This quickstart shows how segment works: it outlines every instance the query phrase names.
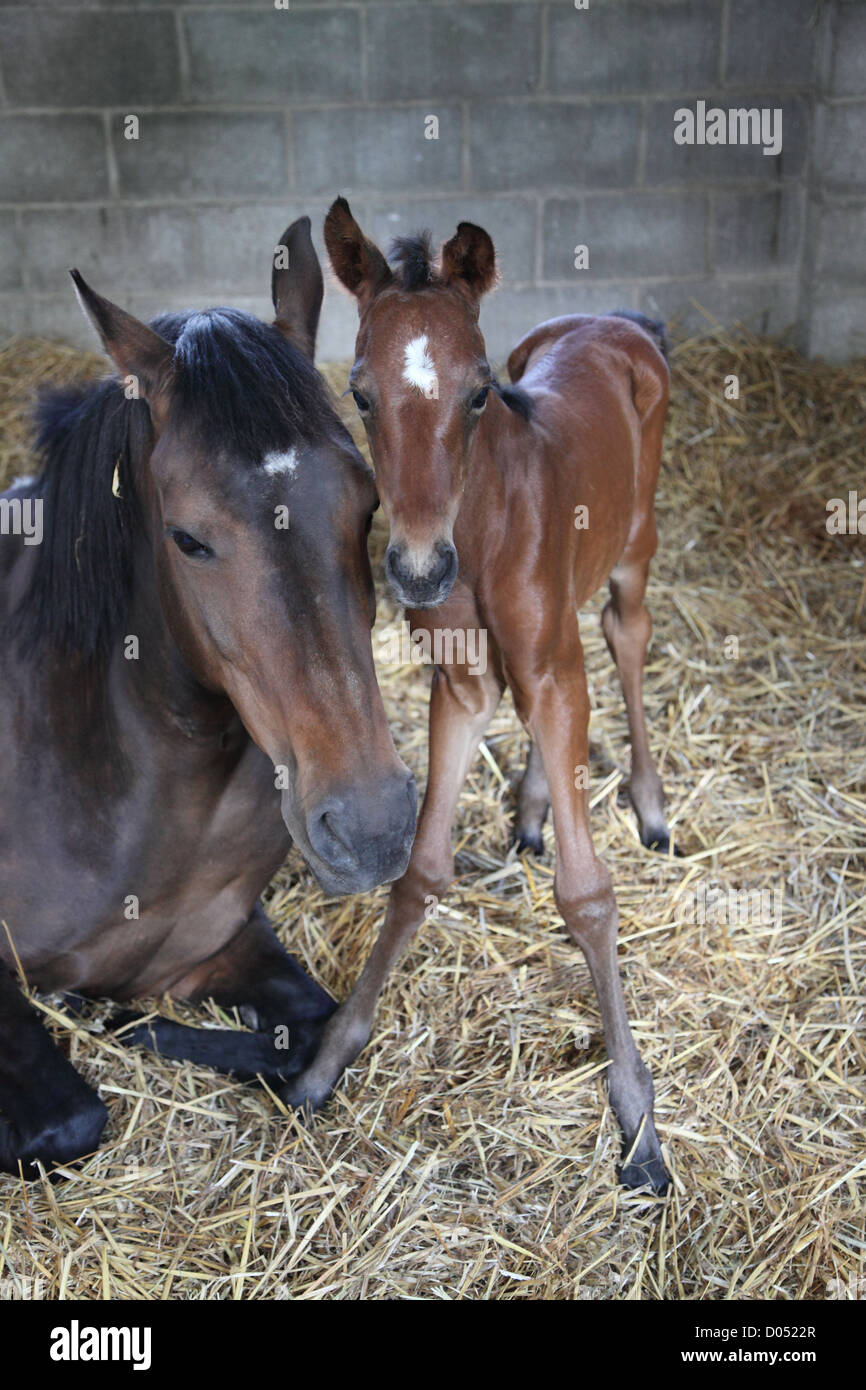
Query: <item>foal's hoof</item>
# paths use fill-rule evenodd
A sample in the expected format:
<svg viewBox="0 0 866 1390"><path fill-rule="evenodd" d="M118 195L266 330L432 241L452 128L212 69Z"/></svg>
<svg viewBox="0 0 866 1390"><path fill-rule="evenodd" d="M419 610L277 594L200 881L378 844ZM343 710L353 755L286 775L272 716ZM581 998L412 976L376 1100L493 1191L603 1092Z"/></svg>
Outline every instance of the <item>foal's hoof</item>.
<svg viewBox="0 0 866 1390"><path fill-rule="evenodd" d="M643 846L654 852L667 856L671 850L670 834L666 831L662 832L641 831L641 842ZM682 851L675 845L673 851L673 857L678 858L683 857Z"/></svg>
<svg viewBox="0 0 866 1390"><path fill-rule="evenodd" d="M323 1108L331 1097L334 1088L313 1083L301 1075L284 1085L279 1085L274 1088L276 1093L287 1107L297 1112L302 1116L310 1116Z"/></svg>
<svg viewBox="0 0 866 1390"><path fill-rule="evenodd" d="M649 1188L655 1196L664 1196L671 1185L671 1177L662 1159L653 1157L642 1163L631 1161L617 1168L617 1177L621 1185L630 1189Z"/></svg>
<svg viewBox="0 0 866 1390"><path fill-rule="evenodd" d="M543 838L540 831L517 830L513 842L518 855L530 851L538 858L543 858L544 854Z"/></svg>

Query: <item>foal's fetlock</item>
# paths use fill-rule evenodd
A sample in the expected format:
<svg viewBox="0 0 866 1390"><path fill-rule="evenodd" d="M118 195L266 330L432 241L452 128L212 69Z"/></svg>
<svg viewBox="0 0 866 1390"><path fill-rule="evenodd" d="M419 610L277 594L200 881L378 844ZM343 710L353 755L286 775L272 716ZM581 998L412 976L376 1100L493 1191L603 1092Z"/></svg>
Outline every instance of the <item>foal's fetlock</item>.
<svg viewBox="0 0 866 1390"><path fill-rule="evenodd" d="M414 916L419 922L430 915L428 911L432 900L436 906L445 896L454 878L454 864L452 856L447 863L440 863L423 871L412 866L403 879L394 885L388 908L389 915Z"/></svg>

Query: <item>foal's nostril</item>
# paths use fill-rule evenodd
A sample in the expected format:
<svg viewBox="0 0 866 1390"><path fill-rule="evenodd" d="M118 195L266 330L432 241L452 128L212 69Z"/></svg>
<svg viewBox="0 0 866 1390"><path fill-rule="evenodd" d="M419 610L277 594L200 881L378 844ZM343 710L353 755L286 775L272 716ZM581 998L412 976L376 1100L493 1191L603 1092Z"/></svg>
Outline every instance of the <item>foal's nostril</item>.
<svg viewBox="0 0 866 1390"><path fill-rule="evenodd" d="M386 552L385 563L385 569L386 577L391 584L398 584L400 581L400 557L398 549L393 545L389 545Z"/></svg>
<svg viewBox="0 0 866 1390"><path fill-rule="evenodd" d="M458 573L458 559L455 547L450 542L439 540L434 546L427 566L419 572L416 568L409 568L405 561L405 548L399 544L393 544L388 547L385 565L386 575L397 597L408 606L423 607L435 606L443 602L450 592Z"/></svg>
<svg viewBox="0 0 866 1390"><path fill-rule="evenodd" d="M453 583L457 573L457 553L454 545L448 544L443 550L439 567L435 574L431 576L432 582L436 582L442 587L447 584L449 589Z"/></svg>

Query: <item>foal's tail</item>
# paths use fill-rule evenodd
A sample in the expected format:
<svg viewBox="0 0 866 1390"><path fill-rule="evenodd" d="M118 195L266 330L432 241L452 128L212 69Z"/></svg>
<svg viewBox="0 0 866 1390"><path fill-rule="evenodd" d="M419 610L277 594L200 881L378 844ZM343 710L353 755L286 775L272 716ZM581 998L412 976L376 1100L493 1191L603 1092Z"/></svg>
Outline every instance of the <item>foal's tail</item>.
<svg viewBox="0 0 866 1390"><path fill-rule="evenodd" d="M669 361L669 344L666 332L666 326L663 321L652 319L640 312L626 309L619 309L610 312L609 317L618 317L630 320L636 323L655 341L666 361Z"/></svg>

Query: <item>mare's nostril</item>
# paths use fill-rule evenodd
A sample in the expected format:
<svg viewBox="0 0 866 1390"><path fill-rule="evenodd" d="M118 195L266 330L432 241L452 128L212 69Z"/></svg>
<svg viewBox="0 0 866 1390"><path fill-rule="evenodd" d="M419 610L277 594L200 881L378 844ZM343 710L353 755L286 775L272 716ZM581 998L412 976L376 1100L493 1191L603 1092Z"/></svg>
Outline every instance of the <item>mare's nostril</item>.
<svg viewBox="0 0 866 1390"><path fill-rule="evenodd" d="M346 815L346 806L340 798L332 798L325 806L320 805L308 818L307 831L312 848L322 859L334 867L345 871L355 868L359 862L359 855L352 843L352 833Z"/></svg>
<svg viewBox="0 0 866 1390"><path fill-rule="evenodd" d="M324 870L331 880L340 879L342 884L336 891L361 891L376 884L393 880L405 871L412 842L416 816L416 791L414 778L404 770L326 795L309 813L306 824L309 846L319 863L317 871Z"/></svg>

